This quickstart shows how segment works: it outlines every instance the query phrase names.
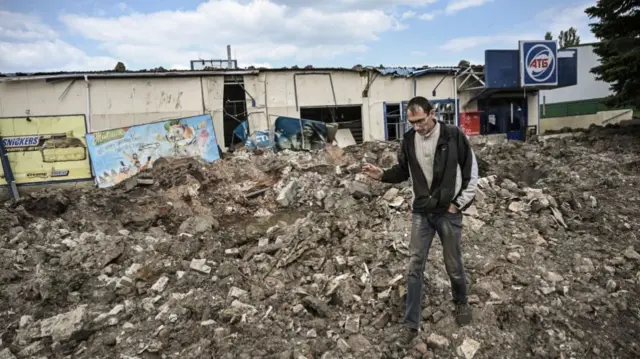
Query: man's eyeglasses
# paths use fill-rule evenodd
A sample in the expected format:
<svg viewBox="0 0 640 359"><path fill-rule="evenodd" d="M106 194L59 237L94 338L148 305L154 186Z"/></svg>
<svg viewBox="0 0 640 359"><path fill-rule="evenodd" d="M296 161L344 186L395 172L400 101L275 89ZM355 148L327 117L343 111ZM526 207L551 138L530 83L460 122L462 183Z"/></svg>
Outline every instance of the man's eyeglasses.
<svg viewBox="0 0 640 359"><path fill-rule="evenodd" d="M415 125L421 126L425 125L427 123L426 119L427 121L428 116L425 116L425 117L412 121L407 121L413 126L417 126Z"/></svg>

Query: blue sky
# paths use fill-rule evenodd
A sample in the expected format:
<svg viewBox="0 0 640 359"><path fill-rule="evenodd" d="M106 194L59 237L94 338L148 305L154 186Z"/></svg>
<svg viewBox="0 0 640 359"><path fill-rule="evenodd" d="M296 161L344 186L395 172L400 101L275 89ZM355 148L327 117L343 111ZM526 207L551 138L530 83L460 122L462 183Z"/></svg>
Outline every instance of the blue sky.
<svg viewBox="0 0 640 359"><path fill-rule="evenodd" d="M191 59L226 58L226 44L231 44L233 54L241 66L255 65L272 67L313 65L317 67L330 66L350 67L356 64L395 66L451 66L463 59L480 64L484 62L484 49L516 49L518 40L542 39L546 31L558 32L571 26L576 27L583 43L594 41L583 9L594 4L596 0L540 0L533 2L518 0L205 0L130 0L126 1L92 0L0 0L0 72L71 71L112 69L117 61L123 61L129 69L156 68L187 68Z"/></svg>

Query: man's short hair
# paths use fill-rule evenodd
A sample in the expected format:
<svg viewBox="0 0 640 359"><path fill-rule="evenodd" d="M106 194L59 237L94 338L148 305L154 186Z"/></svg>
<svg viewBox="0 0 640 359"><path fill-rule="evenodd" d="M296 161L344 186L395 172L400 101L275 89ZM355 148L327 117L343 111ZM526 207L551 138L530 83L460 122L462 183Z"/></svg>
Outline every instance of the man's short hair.
<svg viewBox="0 0 640 359"><path fill-rule="evenodd" d="M407 112L417 112L421 110L428 114L432 109L433 111L433 107L425 97L420 96L416 96L409 101L407 105Z"/></svg>

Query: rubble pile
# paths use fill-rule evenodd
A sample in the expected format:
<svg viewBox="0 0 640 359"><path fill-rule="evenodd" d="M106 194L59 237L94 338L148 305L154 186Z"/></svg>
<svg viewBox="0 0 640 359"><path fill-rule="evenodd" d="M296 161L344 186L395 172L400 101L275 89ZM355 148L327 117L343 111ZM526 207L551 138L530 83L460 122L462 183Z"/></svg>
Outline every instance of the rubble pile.
<svg viewBox="0 0 640 359"><path fill-rule="evenodd" d="M474 322L460 329L454 322L449 284L439 243L435 240L427 267L422 333L409 349L397 348L393 340L401 327L409 232L411 191L407 183L392 185L369 181L359 171L365 160L386 167L394 163L398 144L378 142L345 149L330 148L314 153L238 153L206 167L194 161L168 161L156 165L139 181L108 190L52 190L40 192L0 211L0 358L465 358L630 358L640 356L640 253L640 161L640 130L629 128L597 130L556 139L540 138L529 143L476 146L476 155L486 164L474 205L465 213L464 250Z"/></svg>

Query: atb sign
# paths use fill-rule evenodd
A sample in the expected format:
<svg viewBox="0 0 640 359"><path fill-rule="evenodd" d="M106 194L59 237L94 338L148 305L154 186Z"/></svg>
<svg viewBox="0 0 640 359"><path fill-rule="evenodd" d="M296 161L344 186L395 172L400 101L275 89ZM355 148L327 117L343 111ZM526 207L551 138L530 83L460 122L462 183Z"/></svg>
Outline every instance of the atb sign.
<svg viewBox="0 0 640 359"><path fill-rule="evenodd" d="M546 87L558 85L558 46L556 41L519 41L520 61L520 74L522 87Z"/></svg>

